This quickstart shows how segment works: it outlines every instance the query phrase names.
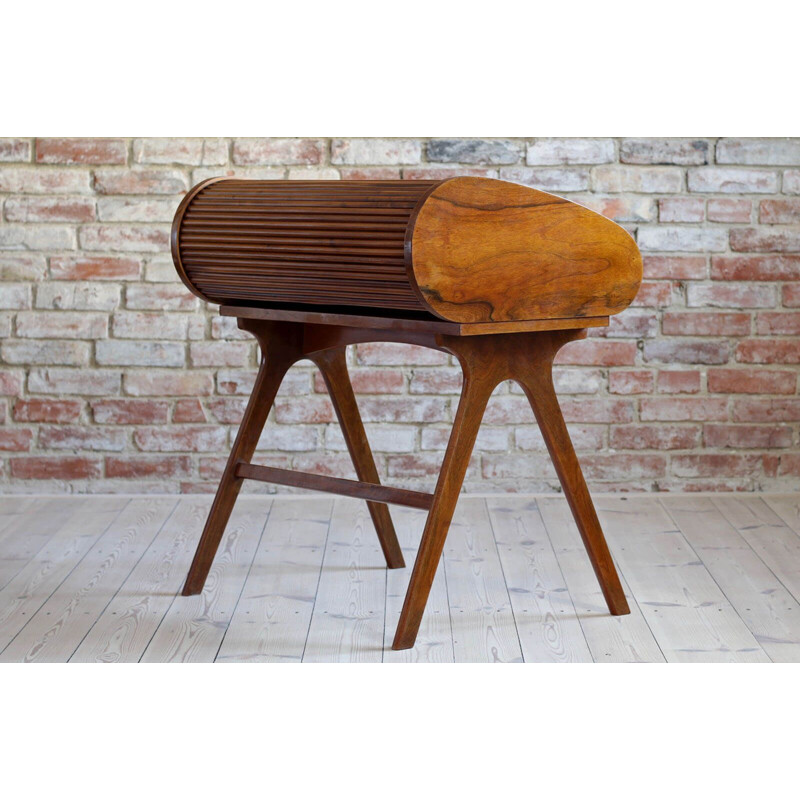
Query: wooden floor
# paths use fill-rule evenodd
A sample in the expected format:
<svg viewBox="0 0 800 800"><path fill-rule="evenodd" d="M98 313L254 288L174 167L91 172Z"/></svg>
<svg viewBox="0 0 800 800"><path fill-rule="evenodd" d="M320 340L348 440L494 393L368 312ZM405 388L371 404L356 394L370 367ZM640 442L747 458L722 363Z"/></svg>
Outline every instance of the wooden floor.
<svg viewBox="0 0 800 800"><path fill-rule="evenodd" d="M398 653L389 649L411 569L387 571L364 502L320 496L241 496L202 595L186 598L178 595L212 498L208 497L0 497L0 661L7 662L332 662L336 661L525 662L603 661L738 662L800 661L800 495L729 495L598 496L595 501L633 611L630 616L614 618L608 614L564 498L511 495L461 498L415 649ZM412 564L424 519L422 510L391 509L408 564Z"/></svg>

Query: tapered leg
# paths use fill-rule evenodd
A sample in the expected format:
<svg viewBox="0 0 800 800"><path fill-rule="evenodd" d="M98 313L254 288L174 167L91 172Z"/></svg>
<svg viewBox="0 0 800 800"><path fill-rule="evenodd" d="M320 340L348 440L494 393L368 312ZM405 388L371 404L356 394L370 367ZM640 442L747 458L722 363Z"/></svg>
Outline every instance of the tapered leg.
<svg viewBox="0 0 800 800"><path fill-rule="evenodd" d="M609 609L612 615L623 615L631 613L603 533L555 393L552 378L552 358L560 345L559 338L555 333L548 337L554 344L551 357L536 358L516 375L529 399L549 453L580 533ZM548 340L541 336L543 343Z"/></svg>
<svg viewBox="0 0 800 800"><path fill-rule="evenodd" d="M429 512L392 647L393 651L412 648L416 638L456 504L486 405L497 383L492 370L483 373L478 369L472 370L463 363L464 371L464 383L455 420L435 490L433 503Z"/></svg>
<svg viewBox="0 0 800 800"><path fill-rule="evenodd" d="M314 355L313 359L319 368L324 379L359 480L376 484L381 483L360 415L348 373L345 348L336 348ZM366 501L389 569L405 567L405 564L387 504Z"/></svg>
<svg viewBox="0 0 800 800"><path fill-rule="evenodd" d="M221 479L195 555L182 591L182 595L193 595L201 592L242 484L242 479L234 475L238 461L250 462L277 392L285 374L297 358L297 352L290 344L277 338L272 342L259 337L262 349L262 357L255 383L234 444Z"/></svg>

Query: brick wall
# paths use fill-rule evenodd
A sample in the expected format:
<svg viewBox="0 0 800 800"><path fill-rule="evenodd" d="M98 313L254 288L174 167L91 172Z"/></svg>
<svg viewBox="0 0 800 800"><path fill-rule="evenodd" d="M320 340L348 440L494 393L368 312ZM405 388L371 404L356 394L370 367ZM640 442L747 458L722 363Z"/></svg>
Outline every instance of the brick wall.
<svg viewBox="0 0 800 800"><path fill-rule="evenodd" d="M263 178L424 178L474 174L509 179L569 197L621 223L635 235L644 256L645 281L632 307L584 341L566 346L560 357L556 386L589 482L594 490L796 489L800 474L798 370L800 346L800 139L529 139L496 140L338 139L0 139L0 488L4 491L206 491L214 488L252 383L257 353L249 338L184 289L168 255L169 222L183 193L194 183L218 173ZM390 343L350 348L352 377L383 479L399 485L430 486L442 456L459 391L459 371L443 354ZM323 385L309 365L291 370L258 450L261 463L353 475ZM529 408L517 387L503 384L491 401L467 481L470 490L549 490L558 486Z"/></svg>

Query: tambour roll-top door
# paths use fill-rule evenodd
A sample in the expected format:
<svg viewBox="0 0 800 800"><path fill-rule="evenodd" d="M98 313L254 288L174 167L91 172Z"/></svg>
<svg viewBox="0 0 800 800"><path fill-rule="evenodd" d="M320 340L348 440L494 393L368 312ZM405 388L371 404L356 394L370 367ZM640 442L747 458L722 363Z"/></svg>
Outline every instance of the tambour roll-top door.
<svg viewBox="0 0 800 800"><path fill-rule="evenodd" d="M195 293L215 303L353 306L425 311L408 277L404 250L409 220L417 207L439 181L299 181L242 180L225 178L202 183L187 195L177 213L173 231L173 254L182 278Z"/></svg>

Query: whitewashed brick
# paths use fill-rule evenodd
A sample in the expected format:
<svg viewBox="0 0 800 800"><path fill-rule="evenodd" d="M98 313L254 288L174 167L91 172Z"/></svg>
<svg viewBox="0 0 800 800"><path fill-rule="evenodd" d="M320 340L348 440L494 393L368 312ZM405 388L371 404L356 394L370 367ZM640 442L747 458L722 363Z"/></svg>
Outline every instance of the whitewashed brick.
<svg viewBox="0 0 800 800"><path fill-rule="evenodd" d="M367 139L333 139L331 146L331 164L373 165L407 165L420 163L421 158L421 145L419 141L411 139L381 139L377 138Z"/></svg>
<svg viewBox="0 0 800 800"><path fill-rule="evenodd" d="M32 293L30 285L22 283L17 284L9 283L0 284L0 309L14 310L31 308L32 300Z"/></svg>
<svg viewBox="0 0 800 800"><path fill-rule="evenodd" d="M727 250L728 240L727 230L716 228L686 227L664 225L657 227L640 227L638 233L638 245L641 250L671 252L720 252Z"/></svg>
<svg viewBox="0 0 800 800"><path fill-rule="evenodd" d="M161 138L134 139L133 146L133 155L135 163L150 164L163 164L207 165L209 166L226 164L228 160L228 144L226 139L205 139L197 138L183 139Z"/></svg>
<svg viewBox="0 0 800 800"><path fill-rule="evenodd" d="M51 281L37 286L36 293L36 308L49 309L112 311L118 307L120 302L120 286L110 283L96 283L62 282Z"/></svg>
<svg viewBox="0 0 800 800"><path fill-rule="evenodd" d="M682 170L674 167L643 167L621 166L602 166L594 168L594 190L600 192L607 192L676 193L681 191L683 186L683 179Z"/></svg>
<svg viewBox="0 0 800 800"><path fill-rule="evenodd" d="M369 425L365 426L368 441L373 451L378 452L408 453L414 451L416 443L416 427L409 425L387 425ZM325 448L336 451L343 451L347 449L339 425L335 424L326 426L325 433Z"/></svg>
<svg viewBox="0 0 800 800"><path fill-rule="evenodd" d="M25 338L104 339L108 334L108 315L100 313L83 313L68 311L59 312L51 311L25 311L17 314L16 327L17 335Z"/></svg>
<svg viewBox="0 0 800 800"><path fill-rule="evenodd" d="M716 163L723 164L764 165L800 165L800 139L780 138L758 139L744 138L731 138L718 140L716 151Z"/></svg>
<svg viewBox="0 0 800 800"><path fill-rule="evenodd" d="M72 250L76 248L76 234L74 228L65 226L45 225L40 226L32 225L13 225L0 225L0 250L28 250L39 251L62 250Z"/></svg>
<svg viewBox="0 0 800 800"><path fill-rule="evenodd" d="M523 143L509 140L457 139L436 139L428 142L427 149L428 162L496 165L505 164L517 164L522 157Z"/></svg>
<svg viewBox="0 0 800 800"><path fill-rule="evenodd" d="M544 168L540 169L527 167L510 167L500 169L500 178L506 180L547 191L559 191L564 192L585 190L589 188L590 176L588 169L552 169Z"/></svg>
<svg viewBox="0 0 800 800"><path fill-rule="evenodd" d="M526 163L533 166L538 165L585 165L609 163L614 161L615 153L614 143L612 139L548 138L543 138L527 145Z"/></svg>
<svg viewBox="0 0 800 800"><path fill-rule="evenodd" d="M186 362L184 345L174 342L153 342L110 340L103 340L96 343L95 357L98 364L105 366L177 367L184 367Z"/></svg>
<svg viewBox="0 0 800 800"><path fill-rule="evenodd" d="M651 164L700 165L708 163L709 145L707 141L699 139L648 139L624 139L620 147L620 161L624 163L645 165Z"/></svg>
<svg viewBox="0 0 800 800"><path fill-rule="evenodd" d="M10 364L35 365L81 366L89 364L90 346L89 342L73 341L18 340L7 340L2 343L2 354L4 361Z"/></svg>
<svg viewBox="0 0 800 800"><path fill-rule="evenodd" d="M151 339L155 337L159 339L177 339L182 340L186 338L189 319L189 314L128 311L117 311L114 316L112 329L115 337L130 339Z"/></svg>
<svg viewBox="0 0 800 800"><path fill-rule="evenodd" d="M709 166L690 169L688 173L688 187L690 192L719 193L778 193L779 181L778 172L753 169L745 169Z"/></svg>
<svg viewBox="0 0 800 800"><path fill-rule="evenodd" d="M104 222L172 222L182 196L163 198L102 197L98 199L97 208L97 219Z"/></svg>

